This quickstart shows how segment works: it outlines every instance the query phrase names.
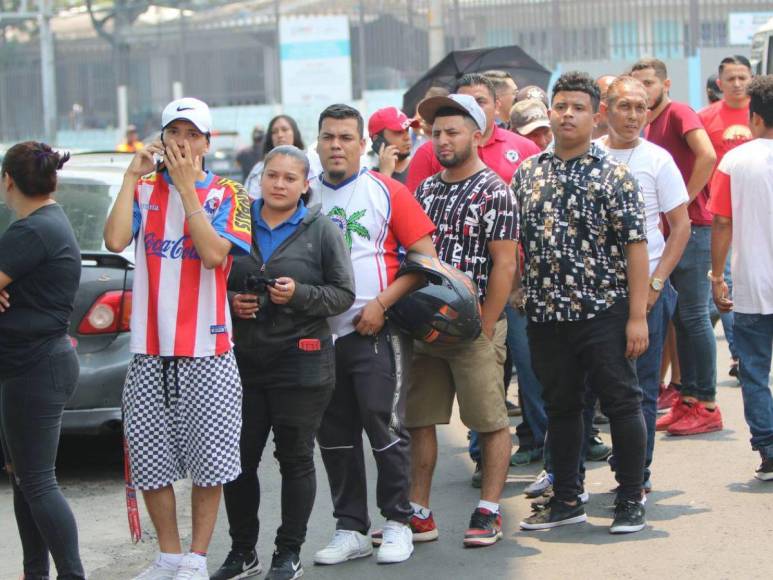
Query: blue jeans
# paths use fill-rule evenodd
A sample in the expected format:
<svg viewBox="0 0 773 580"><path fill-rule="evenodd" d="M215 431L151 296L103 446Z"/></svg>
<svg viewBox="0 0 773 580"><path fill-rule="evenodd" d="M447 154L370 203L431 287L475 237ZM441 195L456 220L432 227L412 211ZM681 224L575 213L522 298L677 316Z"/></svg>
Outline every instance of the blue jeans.
<svg viewBox="0 0 773 580"><path fill-rule="evenodd" d="M670 283L666 281L660 297L654 305L647 318L649 337L649 346L643 355L638 358L636 366L639 383L643 392L642 410L644 415L647 432L647 441L644 478L645 482L651 477L650 468L653 458L655 439L655 430L657 415L657 401L659 393L660 377L660 368L664 343L669 321L673 314L676 305L677 295Z"/></svg>
<svg viewBox="0 0 773 580"><path fill-rule="evenodd" d="M526 329L528 321L527 315L508 305L505 308L508 324L507 341L517 373L520 397L520 405L522 409L523 417L532 430L535 447L540 447L544 440L547 429L547 418L542 397L542 387L535 375L531 363L531 357Z"/></svg>
<svg viewBox="0 0 773 580"><path fill-rule="evenodd" d="M751 444L753 449L759 451L766 458L773 458L773 399L770 386L771 359L773 352L773 314L765 315L735 313L735 341L740 360L740 374L745 418L751 432Z"/></svg>
<svg viewBox="0 0 773 580"><path fill-rule="evenodd" d="M738 355L734 343L734 318L735 314L733 311L722 313L718 312L712 296L710 292L709 301L710 316L713 318L718 315L722 323L723 329L730 353L732 358L738 360ZM729 251L724 270L724 277L728 288L729 296L732 297L733 285L731 271L731 256Z"/></svg>
<svg viewBox="0 0 773 580"><path fill-rule="evenodd" d="M701 401L714 401L716 396L716 344L709 314L708 302L710 294L710 282L707 277L707 273L711 266L710 259L711 227L692 226L690 239L682 257L671 275L671 282L679 295L674 323L677 337L678 354L682 373L682 395L694 397Z"/></svg>

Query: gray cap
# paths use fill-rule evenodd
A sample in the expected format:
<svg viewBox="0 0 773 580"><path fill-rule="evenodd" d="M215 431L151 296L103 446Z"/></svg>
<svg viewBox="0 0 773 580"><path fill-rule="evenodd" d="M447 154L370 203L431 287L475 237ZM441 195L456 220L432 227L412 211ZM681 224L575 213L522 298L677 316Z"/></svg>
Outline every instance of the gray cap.
<svg viewBox="0 0 773 580"><path fill-rule="evenodd" d="M486 132L486 119L485 114L474 98L470 95L456 94L451 94L446 97L440 96L427 98L418 105L418 114L427 122L432 124L438 111L447 108L459 110L464 115L471 117L475 122L482 132Z"/></svg>
<svg viewBox="0 0 773 580"><path fill-rule="evenodd" d="M550 123L546 107L541 100L533 99L527 99L513 104L510 114L511 128L523 135L527 135L531 133L536 129L542 127L550 127Z"/></svg>

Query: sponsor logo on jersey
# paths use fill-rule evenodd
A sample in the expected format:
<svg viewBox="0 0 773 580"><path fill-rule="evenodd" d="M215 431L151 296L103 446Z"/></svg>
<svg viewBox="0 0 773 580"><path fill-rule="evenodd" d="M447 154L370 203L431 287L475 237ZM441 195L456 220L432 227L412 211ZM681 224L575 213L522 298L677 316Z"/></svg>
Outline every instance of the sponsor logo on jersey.
<svg viewBox="0 0 773 580"><path fill-rule="evenodd" d="M511 163L513 163L517 162L520 156L519 155L518 151L512 149L505 152L505 156L507 160Z"/></svg>
<svg viewBox="0 0 773 580"><path fill-rule="evenodd" d="M145 250L147 256L154 256L162 258L177 260L201 260L189 236L183 236L178 239L163 239L157 238L153 231L146 234L144 238Z"/></svg>

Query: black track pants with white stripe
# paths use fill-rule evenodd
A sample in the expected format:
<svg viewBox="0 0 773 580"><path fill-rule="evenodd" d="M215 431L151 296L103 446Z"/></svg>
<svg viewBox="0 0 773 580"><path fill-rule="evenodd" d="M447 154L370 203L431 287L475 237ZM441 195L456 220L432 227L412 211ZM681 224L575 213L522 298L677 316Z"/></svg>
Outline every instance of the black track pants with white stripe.
<svg viewBox="0 0 773 580"><path fill-rule="evenodd" d="M388 325L376 336L361 336L355 332L338 339L336 343L336 385L318 433L318 440L331 489L337 528L367 533L370 527L368 511L362 430L367 434L378 469L377 486L377 503L381 513L387 519L407 523L412 513L408 497L410 482L410 438L404 423L406 393L412 353L411 339Z"/></svg>

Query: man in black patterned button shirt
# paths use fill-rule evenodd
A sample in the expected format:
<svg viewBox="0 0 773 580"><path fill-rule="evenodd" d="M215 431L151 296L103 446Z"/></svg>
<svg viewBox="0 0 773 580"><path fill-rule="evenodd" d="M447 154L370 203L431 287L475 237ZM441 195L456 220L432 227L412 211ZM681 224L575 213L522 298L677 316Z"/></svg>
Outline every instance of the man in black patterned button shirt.
<svg viewBox="0 0 773 580"><path fill-rule="evenodd" d="M520 205L521 238L526 254L526 287L529 340L535 372L543 387L554 467L554 499L520 524L523 529L543 529L585 521L586 515L578 496L582 491L577 472L583 438L583 398L586 380L600 398L603 412L609 417L617 465L618 492L612 533L637 532L645 526L644 509L641 503L645 449L645 428L641 408L641 393L633 361L648 348L646 305L648 289L648 261L643 197L629 170L591 142L591 134L598 119L599 87L586 73L565 73L554 86L550 115L556 148L526 160L515 174L511 185Z"/></svg>

